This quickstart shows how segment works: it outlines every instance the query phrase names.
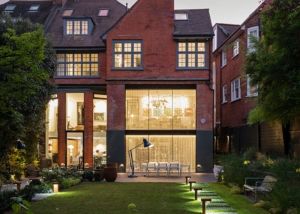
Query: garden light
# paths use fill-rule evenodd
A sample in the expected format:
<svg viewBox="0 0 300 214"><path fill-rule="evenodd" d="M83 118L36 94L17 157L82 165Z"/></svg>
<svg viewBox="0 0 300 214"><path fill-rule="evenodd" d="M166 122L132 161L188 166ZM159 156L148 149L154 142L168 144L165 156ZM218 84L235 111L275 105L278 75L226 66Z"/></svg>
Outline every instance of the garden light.
<svg viewBox="0 0 300 214"><path fill-rule="evenodd" d="M57 183L53 183L53 193L58 193L59 191L59 184Z"/></svg>

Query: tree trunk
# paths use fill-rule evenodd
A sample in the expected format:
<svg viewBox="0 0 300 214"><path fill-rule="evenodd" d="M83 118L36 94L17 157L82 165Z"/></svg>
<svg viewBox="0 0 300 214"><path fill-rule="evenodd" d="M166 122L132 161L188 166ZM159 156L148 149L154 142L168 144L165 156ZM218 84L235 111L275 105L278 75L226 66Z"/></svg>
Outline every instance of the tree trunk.
<svg viewBox="0 0 300 214"><path fill-rule="evenodd" d="M291 125L290 121L284 124L282 124L282 131L283 137L284 149L284 153L286 156L290 156L292 154L291 151L291 138L290 129Z"/></svg>

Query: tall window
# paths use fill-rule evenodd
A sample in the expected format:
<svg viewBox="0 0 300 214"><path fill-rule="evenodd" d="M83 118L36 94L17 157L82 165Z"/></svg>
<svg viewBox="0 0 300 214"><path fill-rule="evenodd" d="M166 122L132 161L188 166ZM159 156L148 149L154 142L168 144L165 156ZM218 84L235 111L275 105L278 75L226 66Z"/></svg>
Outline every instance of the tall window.
<svg viewBox="0 0 300 214"><path fill-rule="evenodd" d="M258 85L254 85L251 83L251 79L250 76L247 75L247 95L248 97L257 96L258 94Z"/></svg>
<svg viewBox="0 0 300 214"><path fill-rule="evenodd" d="M56 75L59 76L71 76L75 77L86 76L98 76L99 72L98 71L98 54L96 53L60 53L58 54L57 55L57 70Z"/></svg>
<svg viewBox="0 0 300 214"><path fill-rule="evenodd" d="M84 130L84 93L67 93L66 96L66 122L66 129L69 130L73 131Z"/></svg>
<svg viewBox="0 0 300 214"><path fill-rule="evenodd" d="M184 90L126 90L126 126L128 130L194 130L196 125L196 90Z"/></svg>
<svg viewBox="0 0 300 214"><path fill-rule="evenodd" d="M255 51L255 46L254 48L255 42L255 41L259 39L259 27L257 26L249 28L248 27L247 34L247 47L249 52L251 52Z"/></svg>
<svg viewBox="0 0 300 214"><path fill-rule="evenodd" d="M241 98L241 91L240 82L240 78L238 78L234 80L231 83L231 101L235 101Z"/></svg>
<svg viewBox="0 0 300 214"><path fill-rule="evenodd" d="M205 68L206 66L206 43L202 42L178 42L177 49L177 66L179 69L182 68L194 69L201 68Z"/></svg>
<svg viewBox="0 0 300 214"><path fill-rule="evenodd" d="M226 64L227 66L227 54L226 50L223 50L221 54L222 59L221 57L221 64L223 68Z"/></svg>
<svg viewBox="0 0 300 214"><path fill-rule="evenodd" d="M113 68L118 69L142 69L142 42L140 41L113 41Z"/></svg>
<svg viewBox="0 0 300 214"><path fill-rule="evenodd" d="M89 21L87 20L66 20L65 29L66 27L65 31L66 35L88 35L89 33Z"/></svg>
<svg viewBox="0 0 300 214"><path fill-rule="evenodd" d="M237 39L233 44L233 57L237 56L239 53L239 47L240 49L239 45L240 47L239 42Z"/></svg>
<svg viewBox="0 0 300 214"><path fill-rule="evenodd" d="M227 98L228 92L227 85L224 85L222 88L222 103L227 103Z"/></svg>

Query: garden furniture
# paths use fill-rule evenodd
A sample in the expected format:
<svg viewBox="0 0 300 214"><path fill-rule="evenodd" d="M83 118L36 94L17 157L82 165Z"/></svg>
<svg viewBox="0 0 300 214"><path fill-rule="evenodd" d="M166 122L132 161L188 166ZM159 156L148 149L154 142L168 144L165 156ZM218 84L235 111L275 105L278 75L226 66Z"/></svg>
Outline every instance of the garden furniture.
<svg viewBox="0 0 300 214"><path fill-rule="evenodd" d="M150 162L147 164L146 173L147 177L149 174L149 172L153 171L151 172L157 172L157 163L155 162Z"/></svg>
<svg viewBox="0 0 300 214"><path fill-rule="evenodd" d="M166 175L169 175L169 170L168 163L166 162L159 162L157 165L157 176L159 176L160 171L164 171L168 174Z"/></svg>
<svg viewBox="0 0 300 214"><path fill-rule="evenodd" d="M170 175L172 171L177 171L178 172L178 176L181 176L180 163L178 162L171 162L169 165L169 173L168 174Z"/></svg>
<svg viewBox="0 0 300 214"><path fill-rule="evenodd" d="M249 192L252 193L254 193L254 201L256 202L259 193L266 194L271 192L275 183L277 182L277 179L275 177L268 175L263 178L247 177L245 178L244 189L245 194Z"/></svg>

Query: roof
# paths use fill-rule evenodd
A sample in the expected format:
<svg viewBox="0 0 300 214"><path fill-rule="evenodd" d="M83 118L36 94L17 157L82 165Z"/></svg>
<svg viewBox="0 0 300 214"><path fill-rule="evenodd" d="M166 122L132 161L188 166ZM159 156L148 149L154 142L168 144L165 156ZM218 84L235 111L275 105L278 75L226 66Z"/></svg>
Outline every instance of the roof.
<svg viewBox="0 0 300 214"><path fill-rule="evenodd" d="M51 39L54 48L70 49L75 48L101 48L105 47L105 44L101 37L104 33L114 25L126 12L126 6L123 5L116 0L68 0L64 6L57 13L49 27L47 32ZM70 18L87 18L92 19L93 23L94 23L93 30L90 35L71 35L65 36L63 30L64 21L63 12L67 9L73 9L73 12ZM107 17L102 17L98 16L98 15L100 9L108 9L109 13Z"/></svg>
<svg viewBox="0 0 300 214"><path fill-rule="evenodd" d="M2 13L5 9L7 5L16 5L15 9L11 12L9 14L13 17L17 18L18 17L27 18L31 20L32 22L36 23L45 24L50 13L53 5L52 1L47 1L43 0L45 1L10 1L0 5L0 10ZM33 5L40 5L38 11L36 12L29 12L29 8Z"/></svg>
<svg viewBox="0 0 300 214"><path fill-rule="evenodd" d="M212 24L210 16L209 11L208 9L193 9L191 10L175 10L175 13L187 13L188 17L188 20L175 20L174 36L179 36L177 37L184 36L189 36L187 37L194 36L213 37L213 31Z"/></svg>
<svg viewBox="0 0 300 214"><path fill-rule="evenodd" d="M240 26L241 25L230 24L216 23L214 27L218 28L217 29L217 46L215 47L219 48L227 38L231 36Z"/></svg>

